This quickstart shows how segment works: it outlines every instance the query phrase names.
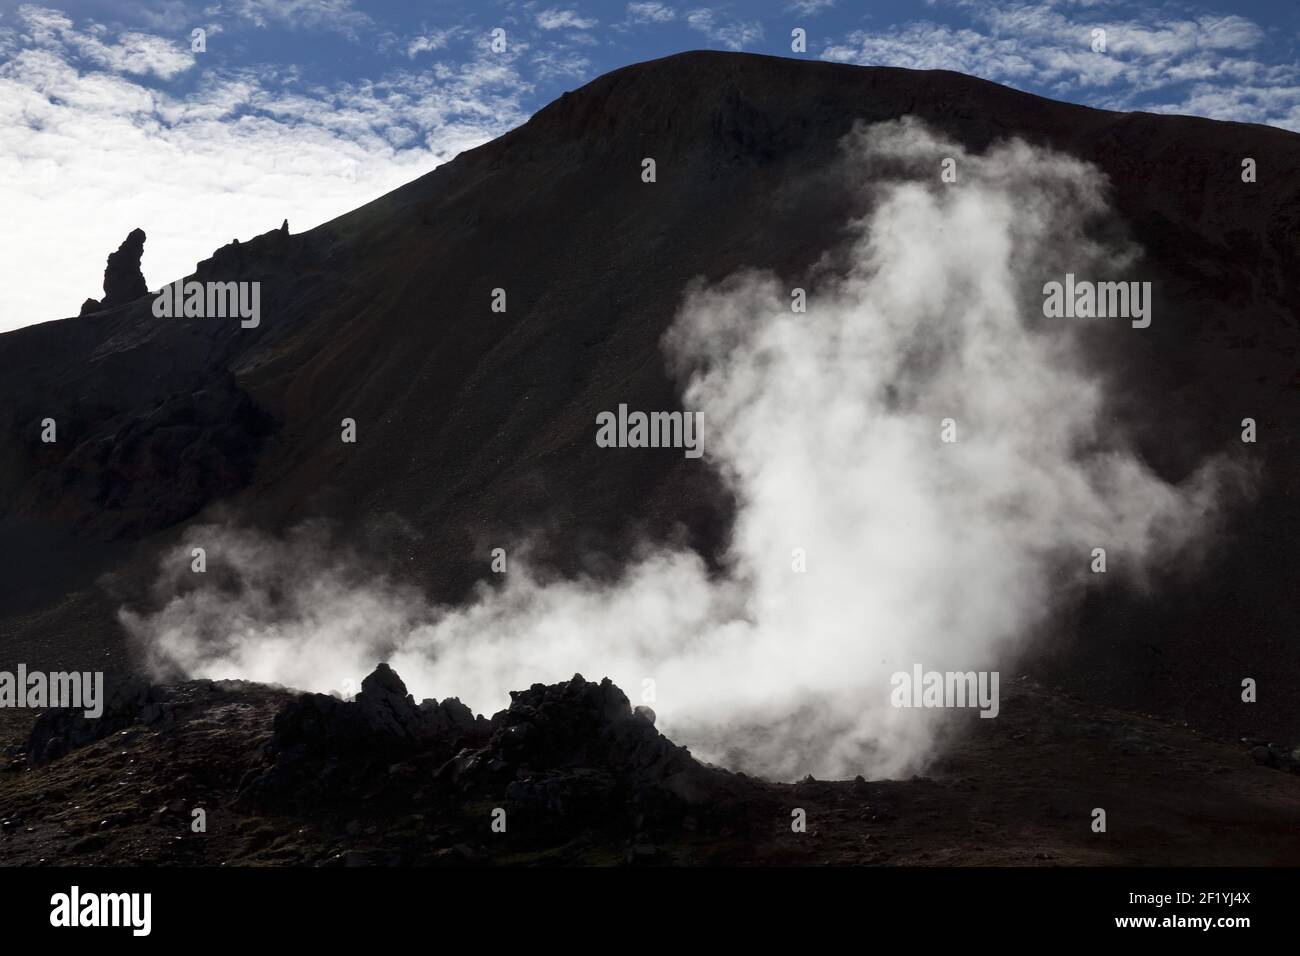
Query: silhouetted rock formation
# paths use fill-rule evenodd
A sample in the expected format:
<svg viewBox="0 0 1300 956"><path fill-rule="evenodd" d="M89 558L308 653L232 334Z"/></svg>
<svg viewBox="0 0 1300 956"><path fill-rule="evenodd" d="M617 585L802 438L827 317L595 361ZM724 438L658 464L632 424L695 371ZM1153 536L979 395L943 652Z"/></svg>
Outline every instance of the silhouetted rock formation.
<svg viewBox="0 0 1300 956"><path fill-rule="evenodd" d="M383 663L366 680L353 703L320 694L305 694L286 705L276 717L265 770L245 782L240 802L247 806L349 805L364 800L411 800L415 795L411 780L426 781L416 802L493 798L510 811L528 819L531 831L555 833L573 825L633 826L637 816L663 822L694 812L699 817L721 812L745 794L744 778L704 765L655 730L647 714L634 712L625 694L608 679L592 684L578 675L566 682L511 693L512 705L489 720L475 716L457 698L416 704L399 677Z"/></svg>
<svg viewBox="0 0 1300 956"><path fill-rule="evenodd" d="M379 667L353 703L245 681L187 680L161 686L125 680L109 686L102 718L88 719L78 710L43 713L26 742L0 751L0 849L5 864L182 865L751 865L931 865L972 858L989 865L1137 865L1169 857L1182 867L1216 860L1233 865L1274 865L1300 858L1300 790L1271 770L1251 765L1239 746L1218 744L1173 722L1094 708L1026 681L1013 682L997 733L974 734L944 760L933 779L772 782L703 766L654 730L613 684L572 680L515 693L510 707L488 722L453 700L416 706L391 668ZM1043 813L1099 787L1098 802L1132 800L1133 838L1102 845L1064 813ZM1261 763L1286 769L1283 749L1252 738ZM212 838L189 838L199 809L205 809ZM807 833L791 830L795 809L806 812Z"/></svg>
<svg viewBox="0 0 1300 956"><path fill-rule="evenodd" d="M149 292L140 267L146 235L142 229L136 228L126 238L116 252L109 255L104 275L103 289L105 293L101 306L106 309L129 303Z"/></svg>
<svg viewBox="0 0 1300 956"><path fill-rule="evenodd" d="M607 678L596 684L576 674L571 680L553 685L534 684L527 691L511 692L511 707L493 717L491 737L481 746L465 750L438 771L437 779L472 792L496 792L503 789L508 808L542 823L598 819L609 814L612 805L663 820L694 811L722 812L742 787L736 775L704 765L657 731L647 713L634 712L625 694Z"/></svg>
<svg viewBox="0 0 1300 956"><path fill-rule="evenodd" d="M289 235L286 220L280 228L270 230L254 237L245 242L235 239L230 243L215 250L212 256L197 263L194 278L203 281L228 281L236 276L260 278L287 268L296 250Z"/></svg>
<svg viewBox="0 0 1300 956"><path fill-rule="evenodd" d="M461 811L484 802L504 808L533 840L563 839L591 828L623 837L666 826L742 826L740 806L771 816L772 793L754 780L703 764L654 729L648 708L633 710L625 694L607 678L596 684L576 675L568 681L511 693L511 705L488 721L454 698L416 703L397 674L382 662L364 681L354 701L237 681L192 680L162 686L131 680L111 690L101 718L89 719L76 710L52 710L40 716L21 751L32 769L127 731L148 728L162 746L211 721L204 713L214 707L242 715L235 722L248 731L240 752L223 756L246 769L228 773L239 784L235 805L252 814L264 809L351 819L362 813L433 813L460 836L480 830L483 821ZM255 710L271 732L256 730Z"/></svg>
<svg viewBox="0 0 1300 956"><path fill-rule="evenodd" d="M269 762L264 772L246 784L244 796L252 801L292 806L305 802L345 800L378 781L387 780L389 767L419 754L440 763L454 754L468 735L486 738L491 725L453 697L442 702L427 699L417 706L401 679L384 663L363 681L361 691L351 703L324 694L305 694L288 703L274 719L274 733L267 746Z"/></svg>
<svg viewBox="0 0 1300 956"><path fill-rule="evenodd" d="M79 316L84 316L101 310L102 306L99 300L92 298L87 298L83 303L80 309Z"/></svg>

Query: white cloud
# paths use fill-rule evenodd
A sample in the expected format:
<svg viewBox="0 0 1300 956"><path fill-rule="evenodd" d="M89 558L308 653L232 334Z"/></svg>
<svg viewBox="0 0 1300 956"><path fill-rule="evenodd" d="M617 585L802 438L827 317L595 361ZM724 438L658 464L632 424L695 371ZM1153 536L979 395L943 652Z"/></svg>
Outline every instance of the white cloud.
<svg viewBox="0 0 1300 956"><path fill-rule="evenodd" d="M691 11L686 15L687 24L693 29L705 35L711 40L732 50L738 51L762 39L764 35L762 25L756 21L748 22L733 20L720 20L715 12L707 8L700 8Z"/></svg>
<svg viewBox="0 0 1300 956"><path fill-rule="evenodd" d="M42 44L57 43L60 34L72 28L73 24L70 19L58 11L32 5L23 5L18 8L18 15L25 31L24 38L33 43Z"/></svg>
<svg viewBox="0 0 1300 956"><path fill-rule="evenodd" d="M74 56L94 65L113 71L145 76L152 75L168 80L192 68L195 58L188 48L165 38L138 32L128 32L121 35L116 43L106 43L100 37L108 32L101 26L94 26L85 31L75 29L73 22L59 12L26 4L17 11L24 30L23 37L30 46L54 50L65 56Z"/></svg>
<svg viewBox="0 0 1300 956"><path fill-rule="evenodd" d="M635 2L627 4L627 13L629 21L636 23L664 23L674 20L677 14L674 9L658 2Z"/></svg>
<svg viewBox="0 0 1300 956"><path fill-rule="evenodd" d="M213 17L231 17L248 22L257 27L264 28L274 25L283 27L334 31L355 39L361 32L373 27L373 21L367 14L355 8L350 0L223 0L206 10Z"/></svg>
<svg viewBox="0 0 1300 956"><path fill-rule="evenodd" d="M1229 85L1195 84L1182 98L1162 101L1146 106L1150 112L1169 113L1202 116L1215 119L1265 124L1300 131L1300 85L1252 88Z"/></svg>
<svg viewBox="0 0 1300 956"><path fill-rule="evenodd" d="M825 10L835 6L836 0L793 0L785 9L805 16L814 16Z"/></svg>
<svg viewBox="0 0 1300 956"><path fill-rule="evenodd" d="M209 15L204 12L207 4L186 2L186 0L138 0L127 5L121 10L122 14L151 28L175 32L187 32L195 26L202 26L204 19ZM209 34L215 32L213 27L207 27Z"/></svg>
<svg viewBox="0 0 1300 956"><path fill-rule="evenodd" d="M18 35L16 30L0 25L0 57L7 57L16 51L18 43Z"/></svg>
<svg viewBox="0 0 1300 956"><path fill-rule="evenodd" d="M78 47L82 55L96 63L114 71L145 75L152 74L164 79L169 79L194 66L194 58L190 51L160 37L137 33L128 33L121 36L119 44L107 45L92 39L79 43Z"/></svg>
<svg viewBox="0 0 1300 956"><path fill-rule="evenodd" d="M105 258L136 225L148 233L143 268L152 289L183 275L224 243L268 230L287 217L297 233L377 197L522 122L527 114L521 101L531 90L515 66L523 50L461 64L435 63L418 72L393 72L380 80L303 89L291 68L268 67L206 73L195 90L181 97L148 87L130 75L132 43L102 44L122 56L81 57L87 43L62 39L69 27L42 15L43 40L0 64L0 248L0 261L25 281L0 285L0 330L76 314L83 298L101 296Z"/></svg>
<svg viewBox="0 0 1300 956"><path fill-rule="evenodd" d="M565 28L584 30L593 28L598 24L598 20L582 17L574 10L548 9L537 14L536 21L539 28L547 31Z"/></svg>
<svg viewBox="0 0 1300 956"><path fill-rule="evenodd" d="M436 30L412 38L406 45L406 54L410 59L421 53L447 48L448 43L465 31L460 27L453 27L443 30Z"/></svg>
<svg viewBox="0 0 1300 956"><path fill-rule="evenodd" d="M965 26L919 20L870 31L855 31L826 45L820 56L832 61L926 69L949 69L1024 88L1046 91L1061 98L1086 94L1089 104L1117 109L1152 108L1146 98L1181 84L1200 84L1177 111L1196 112L1196 103L1210 103L1207 84L1251 84L1260 95L1259 104L1269 103L1265 114L1252 110L1258 121L1295 127L1293 105L1281 102L1283 93L1300 81L1296 65L1266 65L1255 60L1253 51L1265 41L1266 33L1252 21L1238 15L1199 15L1180 19L1153 8L1112 15L1110 3L990 3L973 0L951 0L933 5L953 7L970 18ZM1093 29L1105 30L1106 50L1102 54L1092 50ZM1242 99L1239 91L1225 90L1219 104Z"/></svg>
<svg viewBox="0 0 1300 956"><path fill-rule="evenodd" d="M573 78L584 79L590 77L593 67L589 59L577 53L562 51L546 50L535 53L531 60L539 81L562 78Z"/></svg>

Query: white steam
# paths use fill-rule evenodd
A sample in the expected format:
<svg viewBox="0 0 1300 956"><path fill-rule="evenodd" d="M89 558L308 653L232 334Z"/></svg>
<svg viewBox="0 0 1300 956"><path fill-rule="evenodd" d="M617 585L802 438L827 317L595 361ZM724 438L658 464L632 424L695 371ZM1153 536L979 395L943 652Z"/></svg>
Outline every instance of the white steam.
<svg viewBox="0 0 1300 956"><path fill-rule="evenodd" d="M871 211L856 225L845 264L811 279L807 314L792 313L790 287L757 272L691 289L664 345L685 383L685 405L703 413L705 462L720 470L734 490L739 509L725 575L712 575L690 551L660 550L638 557L614 585L579 579L542 584L516 556L501 587L483 587L466 607L443 608L358 567L350 554L321 549L309 529L281 542L255 532L206 527L190 535L239 578L230 588L196 587L182 555L158 585L165 602L154 614L121 613L157 668L210 677L240 677L323 691L349 689L381 659L388 660L418 696L455 696L486 713L508 703L508 691L572 676L611 677L637 703L652 680L661 730L730 767L777 776L897 775L918 770L932 754L943 722L938 712L890 707L890 675L899 670L1000 670L1013 665L1016 649L1092 583L1147 587L1148 568L1177 554L1208 530L1228 468L1210 461L1180 487L1155 477L1101 418L1106 383L1083 366L1077 341L1079 322L1113 322L1106 335L1143 335L1124 320L1048 320L1041 315L1041 283L1066 272L1119 279L1130 252L1099 247L1084 236L1084 224L1105 212L1103 178L1087 165L1013 141L973 156L911 121L861 128L846 142L846 162ZM1095 547L1107 549L1108 574L1088 572ZM943 157L956 158L959 182L939 181ZM940 442L940 422L955 420L958 442ZM795 548L806 551L806 573L791 570Z"/></svg>

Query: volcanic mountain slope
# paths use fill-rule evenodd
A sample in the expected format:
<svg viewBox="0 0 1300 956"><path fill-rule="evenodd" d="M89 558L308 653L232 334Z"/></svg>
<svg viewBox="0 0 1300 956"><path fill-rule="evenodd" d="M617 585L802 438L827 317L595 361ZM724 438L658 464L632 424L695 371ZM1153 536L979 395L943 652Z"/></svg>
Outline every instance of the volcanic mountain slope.
<svg viewBox="0 0 1300 956"><path fill-rule="evenodd" d="M453 599L487 572L486 549L532 531L547 561L572 572L599 554L618 555L630 537L686 535L689 544L714 555L726 542L732 505L714 473L677 452L599 450L592 440L595 412L616 407L673 408L681 404L658 347L690 279L766 267L796 285L860 210L839 167L839 142L854 124L914 115L975 152L1011 135L1093 162L1109 176L1120 225L1145 251L1141 274L1156 286L1159 319L1145 332L1093 343L1111 373L1113 414L1155 470L1173 480L1238 436L1243 416L1258 420L1261 486L1202 570L1156 599L1099 597L1035 665L1041 675L1100 702L1184 719L1221 735L1300 739L1300 655L1294 654L1300 515L1295 498L1300 298L1300 137L1277 129L1180 117L1114 113L1049 101L955 73L846 66L739 54L691 53L621 69L561 97L518 129L367 205L299 236L274 231L221 249L196 269L198 279L262 281L262 323L251 330L232 320L156 320L148 298L0 335L0 548L17 559L0 595L0 641L6 659L52 669L95 666L122 675L132 669L114 613L120 601L95 582L101 572L145 565L182 524L219 505L246 523L279 530L309 516L330 515L350 534L379 517L399 519L391 564L438 598ZM1244 674L1261 681L1260 702L1243 713L1238 684ZM338 441L343 418L357 421L358 445ZM1259 183L1242 184L1242 157L1257 160ZM58 422L58 443L39 442L42 419ZM657 183L641 182L641 159L656 158ZM491 311L493 289L507 290L507 312ZM6 713L12 740L22 735L21 714Z"/></svg>

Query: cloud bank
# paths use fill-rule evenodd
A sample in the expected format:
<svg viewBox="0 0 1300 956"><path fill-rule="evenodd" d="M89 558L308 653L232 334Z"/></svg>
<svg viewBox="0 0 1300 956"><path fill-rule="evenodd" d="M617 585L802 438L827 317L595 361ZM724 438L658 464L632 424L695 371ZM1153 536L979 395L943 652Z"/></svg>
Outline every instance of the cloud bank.
<svg viewBox="0 0 1300 956"><path fill-rule="evenodd" d="M0 331L77 314L86 297L100 298L106 258L136 226L149 235L142 266L151 289L184 276L221 246L275 228L285 218L298 233L368 202L522 123L528 114L521 101L532 89L516 67L526 48L490 57L484 48L457 62L421 60L418 68L392 70L379 79L317 86L304 83L293 65L218 66L216 54L193 54L182 42L130 31L112 39L104 27L78 25L56 11L23 6L16 21L25 41L19 45L0 28L0 223L0 261L22 282L8 282L0 293ZM193 87L183 92L159 83L193 72ZM245 4L269 17L275 5Z"/></svg>
<svg viewBox="0 0 1300 956"><path fill-rule="evenodd" d="M820 58L836 62L959 71L1011 86L1107 109L1181 113L1300 129L1300 65L1295 61L1293 44L1281 51L1270 48L1270 33L1253 20L1234 13L1212 13L1166 6L1122 4L1111 0L1037 0L1023 3L982 0L929 0L929 13L942 16L853 30L822 45ZM1098 29L1105 35L1104 50L1093 49Z"/></svg>

